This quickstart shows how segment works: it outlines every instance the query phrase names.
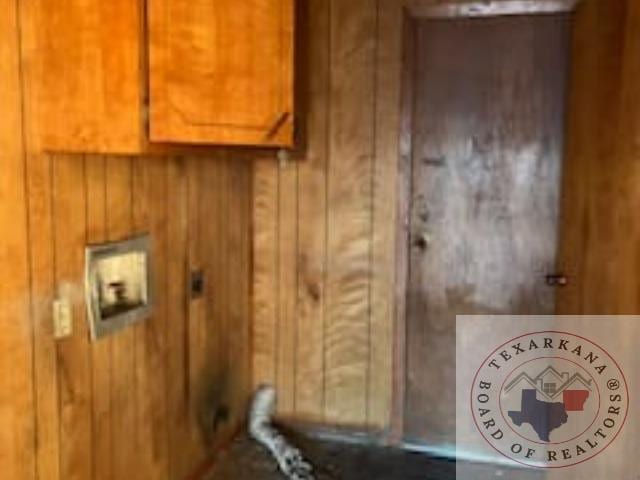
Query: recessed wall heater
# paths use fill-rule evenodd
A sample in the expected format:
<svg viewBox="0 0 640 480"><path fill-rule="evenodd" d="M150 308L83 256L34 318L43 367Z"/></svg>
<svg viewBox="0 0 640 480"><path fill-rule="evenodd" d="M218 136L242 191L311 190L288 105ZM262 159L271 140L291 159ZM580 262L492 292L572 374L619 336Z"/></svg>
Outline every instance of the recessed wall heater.
<svg viewBox="0 0 640 480"><path fill-rule="evenodd" d="M117 242L87 246L86 251L85 280L85 291L91 337L95 340L113 333L150 316L152 309L152 299L150 265L150 238L146 235Z"/></svg>

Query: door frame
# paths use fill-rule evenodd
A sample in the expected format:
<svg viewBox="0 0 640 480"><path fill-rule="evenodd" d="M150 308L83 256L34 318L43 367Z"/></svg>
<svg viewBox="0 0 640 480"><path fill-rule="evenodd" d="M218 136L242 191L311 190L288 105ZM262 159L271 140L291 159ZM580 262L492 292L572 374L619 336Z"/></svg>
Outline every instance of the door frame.
<svg viewBox="0 0 640 480"><path fill-rule="evenodd" d="M376 299L391 316L392 327L391 404L388 439L392 444L403 444L406 391L406 298L408 279L409 214L410 210L409 197L412 168L412 144L413 64L415 25L420 20L431 18L460 18L570 12L579 7L579 0L379 0L377 95L376 119L379 136L376 147L381 160L374 177L378 195L386 205L376 205L374 223L374 253L379 251L380 273L388 269L390 276L379 288L380 297Z"/></svg>

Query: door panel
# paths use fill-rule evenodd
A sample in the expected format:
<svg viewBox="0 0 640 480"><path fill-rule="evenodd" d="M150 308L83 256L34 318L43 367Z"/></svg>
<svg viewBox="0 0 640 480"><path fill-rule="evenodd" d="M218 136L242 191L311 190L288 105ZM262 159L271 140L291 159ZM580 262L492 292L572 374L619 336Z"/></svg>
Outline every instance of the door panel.
<svg viewBox="0 0 640 480"><path fill-rule="evenodd" d="M141 30L142 2L130 0L34 0L19 2L20 10L21 40L26 90L25 96L29 125L30 150L93 153L138 153L143 149L145 135L140 110L143 95L141 85L143 76L140 58L145 47Z"/></svg>
<svg viewBox="0 0 640 480"><path fill-rule="evenodd" d="M291 143L293 118L292 106L293 36L293 0L151 0L149 4L150 14L150 135L152 141L270 145Z"/></svg>
<svg viewBox="0 0 640 480"><path fill-rule="evenodd" d="M545 275L555 268L558 202L563 142L565 93L570 17L562 15L421 21L416 27L413 90L413 141L407 308L407 371L405 417L405 437L410 441L433 444L455 441L455 314L554 314L554 291L545 284Z"/></svg>

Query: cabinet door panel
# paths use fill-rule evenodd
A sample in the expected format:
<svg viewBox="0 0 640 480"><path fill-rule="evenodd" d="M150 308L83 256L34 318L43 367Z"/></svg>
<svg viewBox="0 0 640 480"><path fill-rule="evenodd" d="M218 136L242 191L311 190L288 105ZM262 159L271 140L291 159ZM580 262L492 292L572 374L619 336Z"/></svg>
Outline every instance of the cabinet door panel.
<svg viewBox="0 0 640 480"><path fill-rule="evenodd" d="M142 2L134 0L30 0L21 2L22 16L23 50L27 91L29 129L33 147L42 150L108 153L134 153L140 150L143 139L143 129L140 111L142 95L141 52L141 38Z"/></svg>
<svg viewBox="0 0 640 480"><path fill-rule="evenodd" d="M263 145L286 145L291 143L293 119L292 113L293 15L293 0L149 0L150 23L150 141Z"/></svg>

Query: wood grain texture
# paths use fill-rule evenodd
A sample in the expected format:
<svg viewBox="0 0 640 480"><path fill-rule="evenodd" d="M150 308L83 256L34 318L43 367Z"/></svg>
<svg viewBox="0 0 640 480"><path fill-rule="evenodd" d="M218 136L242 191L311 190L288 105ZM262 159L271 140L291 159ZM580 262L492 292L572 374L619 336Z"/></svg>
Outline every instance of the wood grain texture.
<svg viewBox="0 0 640 480"><path fill-rule="evenodd" d="M301 143L291 163L280 165L264 160L256 162L254 168L254 300L253 359L255 384L266 382L278 385L281 398L280 415L287 418L345 424L383 426L388 422L391 385L390 358L382 358L390 352L392 319L384 317L384 298L374 312L371 300L374 215L375 128L377 95L384 96L385 92L376 90L376 55L378 10L376 1L342 2L315 0L298 9L299 28L304 30L297 42L303 50L298 61L302 106L300 115ZM376 233L380 258L394 254L381 251L394 229L389 227L390 233ZM388 207L381 198L378 225L384 228L382 216ZM378 336L370 349L373 328ZM295 236L295 256L289 246ZM291 312L295 312L296 322L290 326ZM294 339L290 337L292 328L297 330ZM381 180L387 170L378 171Z"/></svg>
<svg viewBox="0 0 640 480"><path fill-rule="evenodd" d="M251 187L248 183L249 166L230 161L217 163L212 152L198 162L208 180L231 179L231 171L239 169L233 199L210 210L197 205L198 197L189 201L180 176L185 160L165 157L144 157L135 160L125 157L49 155L39 152L38 124L29 113L40 107L29 95L26 123L29 152L25 162L20 149L20 94L18 72L17 17L8 15L3 33L15 35L14 43L4 42L2 59L16 64L3 64L3 84L12 90L0 89L7 106L15 102L15 118L4 114L0 136L3 142L3 170L12 182L11 190L1 190L11 209L11 218L2 216L0 225L13 225L28 207L30 239L19 240L24 253L29 253L32 297L25 325L12 321L12 328L33 328L34 370L32 375L30 361L13 378L11 403L3 401L2 416L6 431L2 437L2 466L11 478L171 478L173 471L184 477L210 456L224 432L199 418L210 409L211 396L201 396L183 406L183 416L170 416L167 401L185 396L184 382L173 382L169 370L178 378L188 378L186 357L207 358L212 351L216 377L209 368L191 379L193 391L212 390L233 368L238 379L228 386L234 402L234 425L239 423L249 392L248 340L250 251L246 240L250 226L248 217ZM92 343L88 337L83 294L84 244L128 237L148 230L152 237L154 285L158 300L152 319L119 335ZM219 328L230 311L220 310L211 314L207 331L212 341L184 343L186 337L172 332L183 332L198 319L187 309L186 287L187 231L197 237L211 220L220 223L219 234L243 246L230 260L212 235L196 242L211 244L202 255L226 259L218 278L222 282L231 270L238 288L228 290L224 305L232 305L234 322L244 333L233 340L237 350L229 348L223 364L211 344L227 345L231 330ZM56 343L52 337L51 302L54 295L71 299L74 309L74 336ZM5 336L3 342L14 342L11 356L1 356L13 365L30 357L29 329L24 331L26 344L18 345L19 337ZM29 289L21 283L19 251L12 247L15 282L9 283L29 305ZM237 217L233 238L219 216L224 213L224 223L235 214L237 200L243 214ZM168 421L182 434L180 442L169 442ZM25 31L25 66L29 68L30 41ZM219 302L210 289L205 297L208 304ZM33 388L38 400L27 408ZM39 449L34 450L35 428L39 438ZM24 188L27 181L28 197L18 195ZM24 229L11 228L16 235L28 232ZM22 5L27 19L31 5ZM22 374L31 381L21 386ZM14 238L7 235L2 242L13 242Z"/></svg>
<svg viewBox="0 0 640 480"><path fill-rule="evenodd" d="M165 300L157 297L156 307L153 316L145 322L135 326L135 368L136 382L136 427L138 434L138 470L145 473L148 477L161 479L168 478L168 424L166 398L167 382L165 375L157 373L165 371L166 360L163 354L165 343ZM135 235L149 234L152 238L151 253L152 263L151 267L154 277L153 292L160 293L165 291L156 279L165 278L164 265L166 261L163 238L165 234L161 221L166 217L166 208L162 200L166 192L162 158L135 158L133 168L133 230Z"/></svg>
<svg viewBox="0 0 640 480"><path fill-rule="evenodd" d="M198 159L158 156L127 157L92 155L53 155L41 152L38 95L22 94L22 90L38 89L32 82L22 82L20 65L30 77L35 46L31 22L35 3L20 2L23 23L21 37L14 3L9 3L0 21L0 97L4 107L0 122L0 159L3 174L0 183L0 227L4 233L0 250L8 279L0 288L0 320L3 324L0 394L0 463L3 477L14 479L45 479L184 478L213 455L243 420L250 392L249 337L250 306L251 152L202 150ZM152 318L112 337L93 342L89 340L84 301L84 245L124 238L146 231L151 235L153 285L157 297ZM72 302L74 334L58 341L53 339L52 300L57 296ZM191 266L204 266L206 279L216 277L216 288L207 287L201 304L189 304L186 278ZM114 110L112 131L95 117L88 121L88 132L97 127L113 141L121 125ZM89 38L78 54L87 62L95 60L96 39ZM116 64L126 58L103 58L104 66L118 75ZM205 329L197 342L191 332L200 322ZM118 10L130 6L122 3L103 15L119 15ZM207 365L194 373L192 358ZM119 37L118 30L101 31L107 37ZM68 6L73 18L79 3ZM96 116L104 114L96 98ZM57 14L46 22L61 20ZM95 22L90 15L82 21ZM27 107L22 117L21 102Z"/></svg>
<svg viewBox="0 0 640 480"><path fill-rule="evenodd" d="M111 376L111 426L113 461L113 474L116 479L136 470L136 453L139 448L136 418L137 405L135 401L137 388L135 375L136 367L135 328L130 328L111 338L112 345ZM132 201L133 175L131 157L108 157L106 161L106 192L105 197L107 213L107 240L116 241L128 238L133 234L133 205ZM127 448L114 448L113 445L128 445Z"/></svg>
<svg viewBox="0 0 640 480"><path fill-rule="evenodd" d="M143 137L143 126L141 114L142 99L141 46L142 5L138 1L121 0L105 3L98 1L64 1L37 0L20 2L25 76L28 81L28 98L31 144L33 148L51 151L121 153L141 151Z"/></svg>
<svg viewBox="0 0 640 480"><path fill-rule="evenodd" d="M153 261L154 282L153 287L157 293L154 314L145 327L145 348L147 375L153 378L150 389L140 393L151 398L151 426L146 421L141 423L150 430L151 442L145 445L153 466L150 475L155 473L159 479L169 478L169 433L168 426L170 419L167 396L172 384L167 374L167 325L169 321L166 296L167 280L167 233L166 224L168 216L166 203L167 189L166 171L167 167L167 158L156 157L152 159L140 159L139 162L144 162L146 184L144 192L148 205L146 232L151 236Z"/></svg>
<svg viewBox="0 0 640 480"><path fill-rule="evenodd" d="M236 372L230 376L229 394L230 416L227 428L231 435L246 421L246 413L249 407L247 392L251 391L252 386L250 364L250 325L245 319L250 318L251 312L249 302L238 302L237 298L249 298L250 294L249 281L251 273L251 264L244 261L250 251L250 230L246 228L251 217L251 201L246 192L250 191L251 181L251 172L250 157L240 157L241 164L239 168L231 168L235 159L227 159L225 165L229 174L229 179L226 183L229 189L227 208L228 221L229 269L230 273L228 309L227 316L230 320L228 328L229 336L229 372ZM235 264L239 268L231 268Z"/></svg>
<svg viewBox="0 0 640 480"><path fill-rule="evenodd" d="M207 338L210 333L206 327L207 321L206 297L193 295L187 305L188 311L187 338L188 350L187 367L190 408L194 407L201 397L199 378L204 374L208 364L208 357L211 352L206 349ZM200 178L203 174L203 163L196 158L187 158L186 162L187 174L187 187L188 243L188 263L190 270L187 274L188 280L194 272L203 271L203 244L200 231L201 226L197 219L202 213L203 209L201 203L202 196ZM191 429L197 428L196 418L191 418Z"/></svg>
<svg viewBox="0 0 640 480"><path fill-rule="evenodd" d="M349 2L331 2L331 95L329 102L332 117L329 134L330 168L328 174L328 187L326 339L326 415L344 423L363 424L367 421L367 394L369 375L370 332L369 328L372 213L372 187L374 136L374 103L376 3L368 0Z"/></svg>
<svg viewBox="0 0 640 480"><path fill-rule="evenodd" d="M278 170L272 159L259 159L254 162L253 173L253 237L252 241L253 255L253 303L254 319L252 333L252 358L254 387L263 383L274 385L277 379L276 362L278 296L277 292L278 278L278 204Z"/></svg>
<svg viewBox="0 0 640 480"><path fill-rule="evenodd" d="M623 118L623 112L633 106L623 107L623 86L635 81L632 71L627 69L631 64L633 43L627 44L634 33L633 26L627 23L629 2L621 1L608 3L597 0L584 1L576 13L573 42L572 79L569 102L568 137L566 152L560 246L558 268L570 278L568 287L558 292L558 314L594 314L635 312L637 307L619 302L621 280L628 277L623 270L629 262L622 259L636 248L622 248L618 241L630 234L629 229L619 226L620 215L626 216L635 210L633 193L627 189L627 179L633 180L633 169L627 170L624 148L633 141L633 134L626 140L621 135L625 127L623 122L633 122L633 118ZM604 158L609 167L602 169ZM610 289L601 285L619 285Z"/></svg>
<svg viewBox="0 0 640 480"><path fill-rule="evenodd" d="M166 171L167 179L167 260L167 284L166 289L168 317L170 320L167 326L167 350L168 354L167 375L173 386L168 392L168 411L172 412L169 418L169 452L172 456L170 460L170 478L181 478L189 473L190 442L188 442L188 425L189 419L187 402L188 388L188 378L186 370L186 349L185 339L186 332L185 317L187 304L183 294L186 280L187 228L186 222L187 218L186 175L184 164L176 159L171 159Z"/></svg>
<svg viewBox="0 0 640 480"><path fill-rule="evenodd" d="M409 280L407 292L407 368L405 434L411 441L439 445L454 441L455 367L455 315L466 314L552 314L555 308L555 291L545 283L545 275L554 269L556 259L558 206L564 135L565 84L568 71L569 23L567 16L552 15L537 17L499 17L488 19L424 20L418 24L416 50L410 230ZM509 55L499 51L499 45L510 44ZM438 364L438 369L424 367Z"/></svg>
<svg viewBox="0 0 640 480"><path fill-rule="evenodd" d="M293 0L255 0L240 3L230 0L205 1L155 0L149 4L150 65L150 135L152 141L265 145L291 145L293 138Z"/></svg>
<svg viewBox="0 0 640 480"><path fill-rule="evenodd" d="M37 465L38 475L56 480L60 478L59 407L58 389L57 344L53 337L52 311L51 306L54 294L53 235L54 223L52 205L52 167L51 158L46 155L28 154L26 158L26 170L28 190L29 232L28 240L30 261L31 291L31 319L34 331L34 388L36 400L37 435L41 445L37 450Z"/></svg>
<svg viewBox="0 0 640 480"><path fill-rule="evenodd" d="M399 147L398 151L399 157L397 177L397 207L395 233L396 244L394 301L393 368L391 417L389 435L392 442L397 443L401 441L404 433L404 415L406 404L406 390L405 386L407 358L406 352L407 340L407 319L406 314L408 274L410 266L409 261L410 199L412 173L413 131L413 105L415 93L414 75L417 20L405 14L402 24L402 61L400 91Z"/></svg>
<svg viewBox="0 0 640 480"><path fill-rule="evenodd" d="M278 203L279 221L278 242L278 323L277 327L278 335L277 350L276 354L277 362L276 368L278 373L276 384L278 395L278 411L283 414L295 411L296 384L298 323L297 311L298 305L297 265L298 259L298 170L296 163L292 162L279 169L279 196Z"/></svg>
<svg viewBox="0 0 640 480"><path fill-rule="evenodd" d="M84 177L84 158L60 155L53 158L53 186L52 190L53 216L56 226L54 236L54 261L57 298L66 300L71 304L73 316L73 334L59 342L57 354L60 419L60 436L66 440L61 443L60 458L61 477L79 479L91 477L93 471L92 458L86 447L92 440L92 399L90 354L88 340L88 325L86 321L83 292L84 258L84 246L86 242L86 228L84 207L86 203Z"/></svg>
<svg viewBox="0 0 640 480"><path fill-rule="evenodd" d="M397 203L389 200L398 197L399 171L403 160L400 156L400 135L401 77L403 56L398 54L403 48L403 10L399 2L391 0L378 1L378 16L376 61L375 160L373 182L373 213L371 267L371 343L369 357L370 378L368 388L368 424L379 429L388 427L392 398L392 371L393 361L395 304L396 266L398 247L396 243L396 232L390 226L397 225Z"/></svg>
<svg viewBox="0 0 640 480"><path fill-rule="evenodd" d="M17 15L15 2L8 1L1 4L3 13L0 19L0 101L3 110L0 120L0 227L3 233L0 242L0 264L2 268L3 279L0 283L0 353L0 424L2 428L0 435L0 464L3 476L18 480L35 479L36 468L34 403L32 377L33 373L32 354L32 324L30 320L30 273L29 269L27 205L25 191L25 162L22 125L21 92L19 69ZM38 357L37 370L42 373L42 362Z"/></svg>
<svg viewBox="0 0 640 480"><path fill-rule="evenodd" d="M217 156L213 164L204 170L199 182L203 205L207 205L207 211L214 215L207 221L201 222L201 242L203 266L205 274L206 302L205 330L208 356L201 375L208 380L201 383L197 393L201 403L206 403L206 408L201 408L198 419L199 431L206 436L207 426L224 436L229 430L228 419L230 415L230 391L231 373L228 369L230 346L230 338L220 333L225 331L237 336L242 326L233 326L227 317L227 298L230 279L226 267L230 250L235 245L230 245L226 236L229 224L234 221L225 210L227 204L228 176L221 173L226 169L226 162L221 156ZM208 441L219 441L209 436Z"/></svg>
<svg viewBox="0 0 640 480"><path fill-rule="evenodd" d="M92 382L92 415L93 451L91 452L93 460L93 478L97 480L112 478L112 467L113 463L111 407L112 365L112 339L108 337L92 345L91 352ZM94 156L86 156L85 161L86 221L86 236L88 244L99 244L107 241L107 207L106 200L107 162L104 157Z"/></svg>
<svg viewBox="0 0 640 480"><path fill-rule="evenodd" d="M256 163L254 173L254 310L253 351L254 383L276 383L279 374L288 375L296 368L296 410L286 416L303 419L313 418L331 368L319 375L303 375L311 367L304 364L309 360L318 368L327 351L328 341L316 331L314 340L307 340L306 333L312 322L328 319L335 283L330 293L324 281L328 277L335 279L334 266L322 258L328 251L327 219L338 222L336 202L323 204L323 177L325 192L336 192L335 179L344 176L333 174L334 168L344 168L351 176L359 164L353 155L327 153L326 164L319 160L321 149L336 143L337 125L342 125L341 109L333 110L328 99L343 87L333 79L327 94L320 89L324 76L323 63L334 73L340 57L328 41L322 46L322 22L328 7L320 0L308 4L302 20L314 32L309 45L302 44L307 53L301 76L301 90L313 87L305 97L308 108L300 118L305 140L298 168L298 326L298 352L295 356L296 365L285 366L289 372L276 372L277 315L280 305L277 239L280 231L290 227L279 223L278 201L280 189L278 167L267 160ZM611 268L603 258L619 255L607 230L611 225L605 200L596 200L592 192L598 175L603 185L614 180L596 169L596 159L609 158L616 141L624 61L621 54L634 31L627 1L608 2L584 0L576 13L576 31L572 48L575 65L571 77L571 109L567 167L563 192L565 210L575 212L562 220L564 237L559 268L573 278L567 288L559 292L559 312L580 313L589 305L589 313L603 312L606 302L618 302L611 290L597 287L600 271ZM397 2L380 0L377 4L377 42L375 96L366 101L362 92L344 99L344 108L349 109L363 130L376 123L372 210L373 220L371 241L363 241L363 249L371 249L370 282L371 288L370 321L372 343L367 362L372 365L366 394L355 388L350 393L359 399L352 405L368 404L371 426L388 425L388 401L392 388L387 371L391 346L380 339L394 326L388 311L397 307L397 299L388 299L389 259L394 256L392 239L397 227L392 217L385 219L390 205L396 205L392 186L385 177L394 178L403 161L393 162L404 150L396 137L398 101L401 89L398 79L401 73L402 43L399 38L402 29L402 8L441 3L424 0ZM629 190L619 199L609 193L609 201L628 209L634 202ZM350 35L350 29L336 23L335 10L324 28ZM358 265L343 262L343 271L357 277ZM347 423L333 412L326 412L326 423ZM322 129L314 118L326 109L326 124ZM633 70L630 65L625 71L629 78L626 85L633 85ZM367 304L362 288L353 297ZM350 60L357 58L355 41L351 46ZM340 12L344 8L365 8L362 1L358 6L339 6ZM591 238L597 231L599 248ZM595 213L596 204L604 213ZM355 61L353 72L360 71ZM307 285L320 286L312 291ZM361 43L367 35L357 37ZM611 272L606 276L614 283Z"/></svg>
<svg viewBox="0 0 640 480"><path fill-rule="evenodd" d="M299 41L301 50L306 44L308 52L301 52L298 65L307 112L301 127L306 141L304 156L298 163L298 195L297 296L298 300L297 311L296 367L295 390L295 416L309 420L322 421L324 417L324 343L326 248L328 146L327 141L329 114L328 109L330 64L328 45L330 32L330 0L312 0L307 3L307 8L300 15L301 23L299 29L306 34Z"/></svg>

